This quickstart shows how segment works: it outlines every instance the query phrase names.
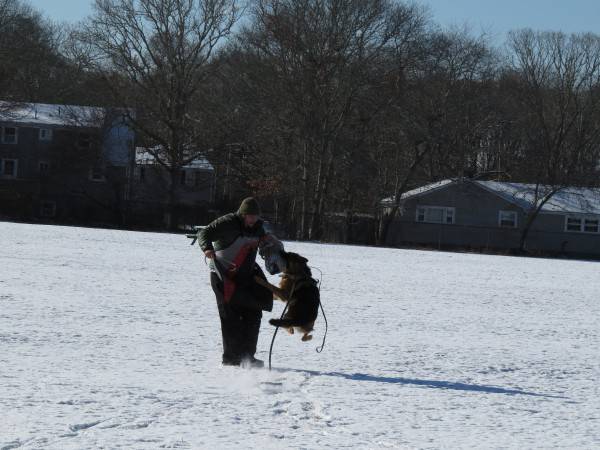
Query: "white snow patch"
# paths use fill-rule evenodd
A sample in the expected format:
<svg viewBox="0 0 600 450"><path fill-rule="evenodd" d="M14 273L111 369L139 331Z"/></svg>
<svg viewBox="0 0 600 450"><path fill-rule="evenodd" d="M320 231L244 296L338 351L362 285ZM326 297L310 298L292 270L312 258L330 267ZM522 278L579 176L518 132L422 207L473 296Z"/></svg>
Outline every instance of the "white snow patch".
<svg viewBox="0 0 600 450"><path fill-rule="evenodd" d="M0 223L0 403L0 449L23 448L79 449L84 448L266 448L600 448L600 399L599 262L541 259L285 242L287 249L301 253L323 272L322 297L330 327L324 352L314 352L324 333L324 321L318 318L313 342L303 344L297 335L278 334L273 353L274 371L221 367L219 320L202 253L181 235ZM273 313L264 316L257 357L266 360L273 330L266 319L281 315L282 303L277 303Z"/></svg>

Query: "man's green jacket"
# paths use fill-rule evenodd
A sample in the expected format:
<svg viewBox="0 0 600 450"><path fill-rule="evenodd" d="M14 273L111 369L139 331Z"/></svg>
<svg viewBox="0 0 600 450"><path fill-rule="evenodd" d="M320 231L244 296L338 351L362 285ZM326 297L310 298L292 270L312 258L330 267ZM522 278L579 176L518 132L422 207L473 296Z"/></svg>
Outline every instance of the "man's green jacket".
<svg viewBox="0 0 600 450"><path fill-rule="evenodd" d="M228 247L239 237L255 237L259 238L263 237L266 233L263 226L263 220L258 220L251 229L244 226L244 222L242 217L236 213L231 213L218 218L197 233L198 241L199 245L203 251L210 250L219 251Z"/></svg>

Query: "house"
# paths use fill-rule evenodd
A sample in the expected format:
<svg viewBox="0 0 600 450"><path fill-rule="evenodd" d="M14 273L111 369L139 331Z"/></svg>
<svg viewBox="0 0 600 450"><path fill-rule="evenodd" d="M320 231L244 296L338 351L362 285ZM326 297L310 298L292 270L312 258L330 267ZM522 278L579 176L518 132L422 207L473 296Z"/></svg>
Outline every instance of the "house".
<svg viewBox="0 0 600 450"><path fill-rule="evenodd" d="M492 249L518 249L523 231L531 212L536 206L535 185L470 179L447 179L406 192L402 195L398 214L391 225L387 238L387 245L420 244L440 247L462 247ZM531 251L575 255L600 256L600 189L568 187L560 190L542 207L539 214L532 223L526 241L526 249ZM384 210L389 212L394 199L386 199L382 203Z"/></svg>
<svg viewBox="0 0 600 450"><path fill-rule="evenodd" d="M0 217L24 220L37 220L82 223L122 223L126 214L130 188L128 175L133 165L133 154L134 134L121 111L87 106L28 103L11 104L0 101Z"/></svg>
<svg viewBox="0 0 600 450"><path fill-rule="evenodd" d="M137 147L135 153L135 166L133 172L131 204L133 214L140 225L151 226L161 226L166 222L165 215L169 210L169 188L171 180L168 168L159 163L155 155L161 151L158 147L152 149ZM205 158L198 156L178 170L177 182L174 188L175 207L177 211L177 219L181 227L197 223L207 223L209 216L209 210L215 199L215 170L211 163Z"/></svg>

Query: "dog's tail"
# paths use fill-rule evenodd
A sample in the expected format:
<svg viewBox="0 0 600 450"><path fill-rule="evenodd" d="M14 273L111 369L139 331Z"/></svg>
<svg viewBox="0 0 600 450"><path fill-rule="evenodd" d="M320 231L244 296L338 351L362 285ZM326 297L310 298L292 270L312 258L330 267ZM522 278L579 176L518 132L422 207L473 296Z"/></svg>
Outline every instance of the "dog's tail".
<svg viewBox="0 0 600 450"><path fill-rule="evenodd" d="M296 321L289 319L270 319L269 322L272 325L287 328L285 327L299 326L304 325L296 322Z"/></svg>

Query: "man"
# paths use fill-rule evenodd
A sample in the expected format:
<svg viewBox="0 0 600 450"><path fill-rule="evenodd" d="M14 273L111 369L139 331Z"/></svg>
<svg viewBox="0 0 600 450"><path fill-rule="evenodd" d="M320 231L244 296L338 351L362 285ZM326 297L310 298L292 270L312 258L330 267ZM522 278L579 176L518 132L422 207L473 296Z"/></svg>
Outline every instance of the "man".
<svg viewBox="0 0 600 450"><path fill-rule="evenodd" d="M237 212L220 217L198 232L198 242L206 257L210 260L211 276L211 285L215 294L220 318L223 344L222 364L236 366L248 364L253 367L262 367L264 362L254 357L256 348L262 315L262 310L271 311L273 304L272 293L254 281L255 274L265 279L263 272L255 262L259 243L267 237L260 215L260 208L256 199L249 197L243 200Z"/></svg>

